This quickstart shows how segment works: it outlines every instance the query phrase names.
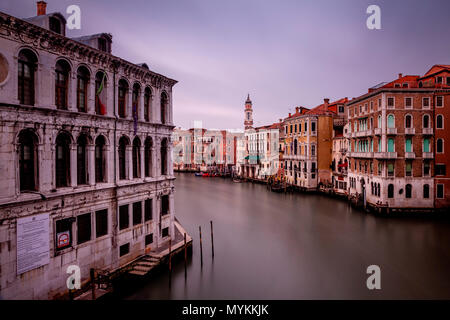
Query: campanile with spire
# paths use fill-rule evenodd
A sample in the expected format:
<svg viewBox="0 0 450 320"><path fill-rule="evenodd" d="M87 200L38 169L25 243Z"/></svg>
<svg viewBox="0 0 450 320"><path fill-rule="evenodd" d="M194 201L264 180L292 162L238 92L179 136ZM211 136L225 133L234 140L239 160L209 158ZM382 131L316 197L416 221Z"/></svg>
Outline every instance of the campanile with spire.
<svg viewBox="0 0 450 320"><path fill-rule="evenodd" d="M244 122L245 130L251 129L253 126L253 114L252 116L253 111L252 106L252 101L250 100L249 93L247 99L245 102L245 117Z"/></svg>

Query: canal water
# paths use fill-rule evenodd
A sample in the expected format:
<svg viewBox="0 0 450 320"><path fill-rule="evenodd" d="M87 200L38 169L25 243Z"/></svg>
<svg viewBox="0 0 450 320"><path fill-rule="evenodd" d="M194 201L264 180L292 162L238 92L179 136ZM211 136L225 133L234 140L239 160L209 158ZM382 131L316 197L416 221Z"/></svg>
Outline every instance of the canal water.
<svg viewBox="0 0 450 320"><path fill-rule="evenodd" d="M450 299L450 220L417 218L388 218L378 217L353 209L344 201L320 195L304 194L279 194L268 191L264 185L245 183L234 183L229 179L196 177L188 173L176 175L176 216L193 238L193 251L185 280L183 260L177 262L173 270L170 289L168 272L164 271L150 279L124 298L131 299L419 299ZM367 267L371 265L378 265L381 269L381 290L367 290ZM202 226L203 252L203 267L200 261L199 238L198 226ZM215 258L211 254L210 220L213 220Z"/></svg>

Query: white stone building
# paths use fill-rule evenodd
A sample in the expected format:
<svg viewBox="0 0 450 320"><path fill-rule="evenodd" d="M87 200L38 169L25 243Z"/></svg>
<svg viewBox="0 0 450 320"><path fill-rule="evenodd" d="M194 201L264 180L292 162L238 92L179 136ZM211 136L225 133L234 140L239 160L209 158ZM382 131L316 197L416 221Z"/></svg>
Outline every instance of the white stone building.
<svg viewBox="0 0 450 320"><path fill-rule="evenodd" d="M165 244L177 231L174 225L174 178L171 158L172 114L172 88L177 81L151 71L145 64L134 64L111 54L111 34L101 34L75 39L65 37L65 19L60 13L45 14L45 5L38 16L30 19L20 19L0 12L0 166L2 179L0 183L0 299L51 299L67 292L67 266L74 265L80 266L82 283L88 280L90 268L113 271L142 255L150 253ZM43 229L38 233L41 238L34 239L27 226ZM28 218L44 221L41 225L28 224Z"/></svg>

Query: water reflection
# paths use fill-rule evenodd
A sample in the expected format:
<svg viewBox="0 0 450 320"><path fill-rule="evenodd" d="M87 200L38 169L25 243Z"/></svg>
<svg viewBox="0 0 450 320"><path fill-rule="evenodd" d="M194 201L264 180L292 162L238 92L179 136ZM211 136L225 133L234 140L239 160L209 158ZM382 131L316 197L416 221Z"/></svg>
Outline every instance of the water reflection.
<svg viewBox="0 0 450 320"><path fill-rule="evenodd" d="M187 267L186 279L183 259L173 263L170 291L168 287L168 272L163 272L125 298L132 299L348 299L450 298L450 225L448 220L431 220L415 218L392 219L376 217L353 209L345 202L320 195L284 194L270 193L264 186L245 183L236 183L218 178L202 178L187 174L178 174L176 182L176 216L194 238L193 253ZM366 267L372 264L380 265L382 274L381 282L382 290L370 292L366 287ZM210 220L214 221L214 239L215 259L211 257ZM202 226L203 267L200 262L198 226Z"/></svg>

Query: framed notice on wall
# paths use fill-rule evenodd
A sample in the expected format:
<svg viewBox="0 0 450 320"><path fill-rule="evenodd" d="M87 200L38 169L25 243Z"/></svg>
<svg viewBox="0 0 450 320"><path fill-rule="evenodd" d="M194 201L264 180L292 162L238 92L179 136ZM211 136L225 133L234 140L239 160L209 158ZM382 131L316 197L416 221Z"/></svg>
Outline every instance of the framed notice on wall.
<svg viewBox="0 0 450 320"><path fill-rule="evenodd" d="M49 214L40 214L18 219L17 220L17 274L21 274L49 263L49 254L50 250L49 241Z"/></svg>

